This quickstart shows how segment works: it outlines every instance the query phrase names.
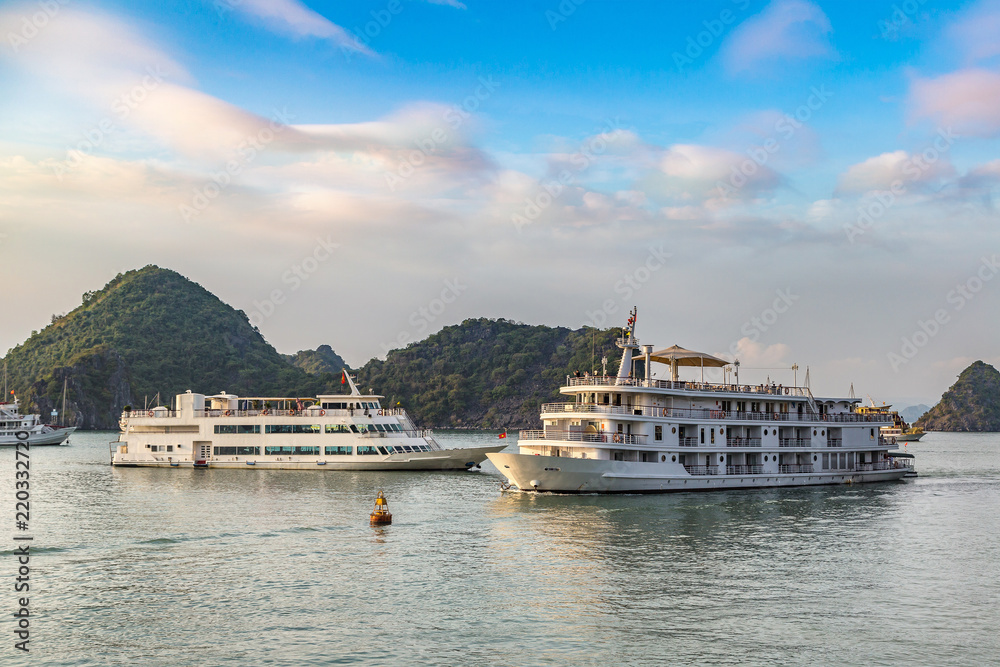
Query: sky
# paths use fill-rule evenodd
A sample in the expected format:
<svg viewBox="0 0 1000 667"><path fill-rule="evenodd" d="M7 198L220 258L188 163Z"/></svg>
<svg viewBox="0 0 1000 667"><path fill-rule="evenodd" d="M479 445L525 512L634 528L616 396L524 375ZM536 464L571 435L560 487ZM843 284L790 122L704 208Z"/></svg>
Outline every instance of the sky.
<svg viewBox="0 0 1000 667"><path fill-rule="evenodd" d="M816 395L870 395L880 402L933 404L966 366L977 359L999 364L1000 288L1000 2L733 0L697 3L560 1L386 0L347 3L312 0L179 0L156 2L40 0L0 3L0 278L7 287L0 350L15 346L121 272L153 264L178 271L243 311L278 350L287 353L329 344L355 367L466 318L487 317L554 326L622 326L635 306L639 341L659 348L675 344L741 361L741 382L801 382L807 366Z"/></svg>

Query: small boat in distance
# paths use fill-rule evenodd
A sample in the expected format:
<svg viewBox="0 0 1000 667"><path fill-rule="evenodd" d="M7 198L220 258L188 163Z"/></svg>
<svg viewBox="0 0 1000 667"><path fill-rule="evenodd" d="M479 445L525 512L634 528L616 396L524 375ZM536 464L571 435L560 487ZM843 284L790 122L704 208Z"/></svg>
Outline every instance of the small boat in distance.
<svg viewBox="0 0 1000 667"><path fill-rule="evenodd" d="M344 374L352 393L341 395L323 395L313 398L245 398L223 392L211 397L189 391L176 396L176 411L165 407L122 413L119 440L111 442L111 464L118 467L165 467L354 470L468 470L480 464L489 453L501 451L505 444L482 447L443 449L434 439L430 431L417 428L402 408L384 408L381 403L382 395L361 395L351 377Z"/></svg>
<svg viewBox="0 0 1000 667"><path fill-rule="evenodd" d="M15 395L12 402L0 402L0 446L12 446L23 442L29 446L58 445L65 443L71 434L75 431L75 427L61 427L43 423L40 415L34 414L25 415L20 412L18 400Z"/></svg>
<svg viewBox="0 0 1000 667"><path fill-rule="evenodd" d="M880 428L881 435L892 443L905 442L917 442L925 435L925 431L919 427L911 427L896 410L891 410L892 406L884 403L880 406L869 396L870 406L858 406L856 410L859 414L880 415L892 421L892 425Z"/></svg>

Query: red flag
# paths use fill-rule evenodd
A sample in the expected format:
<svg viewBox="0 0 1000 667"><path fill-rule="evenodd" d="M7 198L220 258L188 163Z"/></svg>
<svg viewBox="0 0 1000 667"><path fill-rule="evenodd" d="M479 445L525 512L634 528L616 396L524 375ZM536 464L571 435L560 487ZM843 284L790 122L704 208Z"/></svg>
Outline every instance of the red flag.
<svg viewBox="0 0 1000 667"><path fill-rule="evenodd" d="M346 384L346 371L342 371L342 384Z"/></svg>
<svg viewBox="0 0 1000 667"><path fill-rule="evenodd" d="M507 436L506 431L502 432L504 433L499 434L498 438L501 439L505 439Z"/></svg>

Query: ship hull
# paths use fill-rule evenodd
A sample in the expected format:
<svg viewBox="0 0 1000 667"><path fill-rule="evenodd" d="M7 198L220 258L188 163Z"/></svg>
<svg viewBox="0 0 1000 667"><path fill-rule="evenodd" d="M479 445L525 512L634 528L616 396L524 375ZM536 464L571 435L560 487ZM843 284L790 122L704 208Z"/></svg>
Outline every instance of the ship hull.
<svg viewBox="0 0 1000 667"><path fill-rule="evenodd" d="M76 429L72 427L60 428L46 432L32 432L28 431L28 436L26 440L20 440L15 436L6 436L0 437L0 446L15 446L23 441L29 446L53 446L63 444Z"/></svg>
<svg viewBox="0 0 1000 667"><path fill-rule="evenodd" d="M717 490L749 488L788 487L880 482L903 479L910 468L892 468L884 470L842 470L801 473L760 472L756 474L718 475L690 475L678 464L615 461L502 453L492 453L487 457L511 483L523 491L566 493L661 493L703 490Z"/></svg>
<svg viewBox="0 0 1000 667"><path fill-rule="evenodd" d="M353 471L442 471L467 470L480 464L486 459L488 454L499 452L505 445L454 449L407 454L396 454L388 456L343 457L350 460L337 461L335 457L309 456L283 457L232 457L228 460L209 459L202 462L165 456L151 457L147 459L131 460L116 457L111 461L114 467L212 468L239 469Z"/></svg>

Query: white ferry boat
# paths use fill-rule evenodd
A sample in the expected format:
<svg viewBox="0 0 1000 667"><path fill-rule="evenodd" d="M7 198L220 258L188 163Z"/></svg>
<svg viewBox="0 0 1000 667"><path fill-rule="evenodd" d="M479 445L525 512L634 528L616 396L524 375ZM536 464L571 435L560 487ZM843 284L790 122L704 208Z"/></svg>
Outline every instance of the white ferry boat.
<svg viewBox="0 0 1000 667"><path fill-rule="evenodd" d="M48 425L43 423L40 416L36 414L26 415L20 413L18 401L15 396L13 402L0 403L0 446L10 446L23 442L30 446L51 445L62 445L76 429L72 427L63 427Z"/></svg>
<svg viewBox="0 0 1000 667"><path fill-rule="evenodd" d="M349 377L350 395L322 395L312 399L278 398L244 398L223 392L212 397L190 392L176 395L176 411L165 407L123 413L119 440L112 442L111 465L127 467L183 467L360 470L466 470L479 465L489 453L500 451L507 445L467 448L443 449L427 430L417 429L402 408L384 408L379 395L362 395Z"/></svg>
<svg viewBox="0 0 1000 667"><path fill-rule="evenodd" d="M520 432L519 453L492 453L487 456L512 485L523 491L574 493L651 493L698 490L817 485L897 480L912 472L912 458L888 456L894 445L879 434L893 420L884 414L860 414L854 410L859 398L815 398L807 387L727 384L679 381L678 366L723 367L730 363L710 355L674 347L654 352L652 345L640 346L635 336L635 311L617 344L623 351L618 376L571 376L559 392L574 398L569 402L542 405L543 429ZM652 363L669 364L671 380L653 379Z"/></svg>

